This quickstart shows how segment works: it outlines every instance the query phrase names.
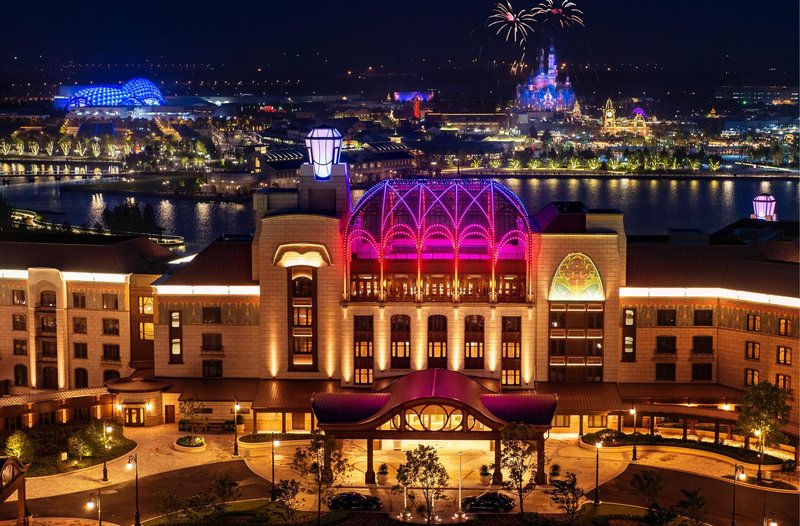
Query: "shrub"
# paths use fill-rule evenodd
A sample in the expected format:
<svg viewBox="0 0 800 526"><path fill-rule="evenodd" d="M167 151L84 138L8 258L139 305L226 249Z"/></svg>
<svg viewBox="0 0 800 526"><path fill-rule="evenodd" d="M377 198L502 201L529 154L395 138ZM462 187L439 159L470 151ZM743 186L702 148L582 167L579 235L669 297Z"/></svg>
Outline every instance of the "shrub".
<svg viewBox="0 0 800 526"><path fill-rule="evenodd" d="M88 457L92 455L92 449L83 432L77 431L67 439L67 451L73 456L81 460L85 457Z"/></svg>
<svg viewBox="0 0 800 526"><path fill-rule="evenodd" d="M29 436L23 430L17 430L7 438L5 445L5 453L10 456L16 456L21 462L26 464L31 462L35 453L35 445Z"/></svg>
<svg viewBox="0 0 800 526"><path fill-rule="evenodd" d="M237 500L241 494L239 486L239 482L234 479L228 474L223 474L213 480L210 493L213 498L213 509L218 514L224 513L231 502Z"/></svg>
<svg viewBox="0 0 800 526"><path fill-rule="evenodd" d="M491 475L488 465L482 465L480 468L480 476L487 476Z"/></svg>
<svg viewBox="0 0 800 526"><path fill-rule="evenodd" d="M791 459L788 459L783 462L781 467L782 471L787 472L791 472L796 470L797 469L797 465L795 461Z"/></svg>
<svg viewBox="0 0 800 526"><path fill-rule="evenodd" d="M178 430L182 432L186 432L190 431L190 424L189 420L184 419L180 419L178 423Z"/></svg>
<svg viewBox="0 0 800 526"><path fill-rule="evenodd" d="M186 435L177 439L176 443L180 446L187 447L200 447L204 445L204 441L202 437L198 436Z"/></svg>
<svg viewBox="0 0 800 526"><path fill-rule="evenodd" d="M387 464L383 463L379 466L378 473L381 474L388 474L389 472L389 470Z"/></svg>

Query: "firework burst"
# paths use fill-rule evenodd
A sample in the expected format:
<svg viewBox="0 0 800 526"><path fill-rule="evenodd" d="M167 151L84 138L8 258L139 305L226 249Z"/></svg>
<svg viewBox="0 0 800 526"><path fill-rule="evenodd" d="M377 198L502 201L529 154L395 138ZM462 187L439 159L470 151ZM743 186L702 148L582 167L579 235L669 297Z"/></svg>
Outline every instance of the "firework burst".
<svg viewBox="0 0 800 526"><path fill-rule="evenodd" d="M507 0L496 4L492 14L488 17L488 27L493 28L497 28L496 35L504 34L506 42L511 41L519 45L523 44L529 33L535 32L532 24L535 20L534 15L530 12L525 10L515 11L510 1Z"/></svg>
<svg viewBox="0 0 800 526"><path fill-rule="evenodd" d="M576 4L570 0L545 0L531 10L530 14L537 18L541 17L542 23L559 21L561 27L565 28L575 24L583 26L582 11L578 9Z"/></svg>

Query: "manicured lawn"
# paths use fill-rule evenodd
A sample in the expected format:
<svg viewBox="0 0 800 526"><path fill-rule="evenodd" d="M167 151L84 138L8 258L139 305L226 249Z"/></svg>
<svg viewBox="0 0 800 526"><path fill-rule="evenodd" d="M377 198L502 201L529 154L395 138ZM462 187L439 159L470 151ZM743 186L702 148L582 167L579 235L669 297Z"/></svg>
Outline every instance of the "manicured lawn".
<svg viewBox="0 0 800 526"><path fill-rule="evenodd" d="M274 525L287 524L300 526L307 524L316 525L316 513L309 511L299 511L289 520L279 506L266 500L259 499L257 500L235 502L229 505L225 513L219 516L209 516L203 524L223 524L227 526L250 524L270 524ZM336 524L346 518L351 513L342 511L335 511L331 512L323 512L321 524L326 525ZM143 522L143 526L164 526L171 523L164 518L161 517ZM178 521L170 524L189 524ZM376 515L376 519L384 517L381 515Z"/></svg>

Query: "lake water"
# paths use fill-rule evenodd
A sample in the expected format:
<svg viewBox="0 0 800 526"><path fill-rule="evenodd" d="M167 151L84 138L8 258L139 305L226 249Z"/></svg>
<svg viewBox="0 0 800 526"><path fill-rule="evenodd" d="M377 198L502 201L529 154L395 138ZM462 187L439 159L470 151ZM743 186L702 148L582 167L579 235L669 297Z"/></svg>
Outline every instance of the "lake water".
<svg viewBox="0 0 800 526"><path fill-rule="evenodd" d="M800 212L798 180L766 179L649 179L545 178L529 179L508 178L501 180L523 200L530 215L550 201L578 200L591 208L618 208L624 212L626 229L629 234L660 234L667 228L697 228L710 233L752 213L752 197L761 192L773 193L777 201L777 213L780 218L797 219ZM255 225L250 204L208 202L174 196L167 197L134 197L136 203L153 205L159 223L167 233L185 237L188 252L195 252L223 234L251 233ZM79 192L60 192L58 184L46 183L1 187L0 191L13 206L39 211L52 221L61 222L68 220L72 225L93 224L100 219L104 205L118 205L127 198L121 194L95 194ZM362 195L364 191L353 191L354 200Z"/></svg>

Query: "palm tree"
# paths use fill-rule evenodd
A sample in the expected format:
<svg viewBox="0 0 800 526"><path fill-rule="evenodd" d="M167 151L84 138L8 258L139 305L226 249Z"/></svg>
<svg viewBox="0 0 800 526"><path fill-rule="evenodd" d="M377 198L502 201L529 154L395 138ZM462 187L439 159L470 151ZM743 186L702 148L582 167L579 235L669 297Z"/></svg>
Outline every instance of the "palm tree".
<svg viewBox="0 0 800 526"><path fill-rule="evenodd" d="M609 170L615 171L619 169L621 165L620 161L616 158L611 158L607 163Z"/></svg>
<svg viewBox="0 0 800 526"><path fill-rule="evenodd" d="M693 159L691 159L687 162L689 163L690 170L695 171L699 171L700 167L701 164L699 160Z"/></svg>
<svg viewBox="0 0 800 526"><path fill-rule="evenodd" d="M535 170L541 167L541 160L537 158L533 158L535 159L531 159L526 166L530 169Z"/></svg>
<svg viewBox="0 0 800 526"><path fill-rule="evenodd" d="M710 159L708 165L709 163L709 169L713 172L717 172L720 168L721 164L719 160L717 159Z"/></svg>
<svg viewBox="0 0 800 526"><path fill-rule="evenodd" d="M517 170L521 168L521 161L515 158L510 160L508 166L510 169Z"/></svg>
<svg viewBox="0 0 800 526"><path fill-rule="evenodd" d="M54 146L55 148L54 142L48 137L45 142L44 146L44 150L48 156L52 156L54 151Z"/></svg>
<svg viewBox="0 0 800 526"><path fill-rule="evenodd" d="M116 154L116 145L113 143L109 141L106 145L106 153L108 157L114 157Z"/></svg>
<svg viewBox="0 0 800 526"><path fill-rule="evenodd" d="M84 141L78 140L75 145L75 152L79 157L83 157L87 150L88 149L86 144Z"/></svg>
<svg viewBox="0 0 800 526"><path fill-rule="evenodd" d="M14 146L16 151L18 155L22 155L24 153L25 149L25 142L19 139L15 139L14 142Z"/></svg>
<svg viewBox="0 0 800 526"><path fill-rule="evenodd" d="M10 153L11 149L11 143L4 140L0 140L0 152L3 156L7 156Z"/></svg>
<svg viewBox="0 0 800 526"><path fill-rule="evenodd" d="M560 163L558 159L556 158L549 158L548 161L548 167L551 169L556 169L560 168Z"/></svg>
<svg viewBox="0 0 800 526"><path fill-rule="evenodd" d="M99 157L99 156L101 152L101 147L100 142L98 137L95 137L91 140L90 144L92 153L95 158Z"/></svg>
<svg viewBox="0 0 800 526"><path fill-rule="evenodd" d="M587 161L587 165L590 170L594 171L598 170L601 166L601 162L597 159L590 159Z"/></svg>
<svg viewBox="0 0 800 526"><path fill-rule="evenodd" d="M580 161L579 159L575 157L571 157L569 160L567 165L570 170L577 170L580 166Z"/></svg>
<svg viewBox="0 0 800 526"><path fill-rule="evenodd" d="M29 149L31 153L35 156L39 154L38 153L40 149L40 145L38 141L34 139L33 139L29 141Z"/></svg>
<svg viewBox="0 0 800 526"><path fill-rule="evenodd" d="M58 142L60 150L61 150L64 156L69 156L72 146L72 142L69 136L63 136Z"/></svg>

